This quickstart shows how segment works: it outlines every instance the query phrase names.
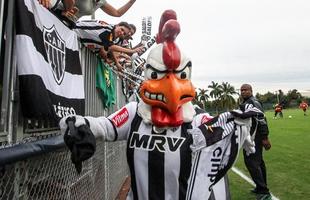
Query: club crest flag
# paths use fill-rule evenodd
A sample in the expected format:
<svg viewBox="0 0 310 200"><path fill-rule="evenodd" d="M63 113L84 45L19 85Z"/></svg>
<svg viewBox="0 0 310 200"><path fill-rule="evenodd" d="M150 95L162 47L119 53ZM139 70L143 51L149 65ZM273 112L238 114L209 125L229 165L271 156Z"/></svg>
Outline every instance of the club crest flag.
<svg viewBox="0 0 310 200"><path fill-rule="evenodd" d="M64 116L72 114L84 115L85 104L84 83L79 56L78 42L76 33L67 27L56 17L35 0L21 0L16 2L16 28L15 47L17 62L17 66L19 81L20 96L23 115L28 118L45 118L58 120Z"/></svg>
<svg viewBox="0 0 310 200"><path fill-rule="evenodd" d="M44 39L44 44L45 48L48 58L48 60L52 67L52 71L56 82L58 83L56 84L61 84L62 81L64 76L65 68L65 54L66 56L65 47L65 42L58 33L55 27L56 26L54 26L49 29L44 27L43 37Z"/></svg>

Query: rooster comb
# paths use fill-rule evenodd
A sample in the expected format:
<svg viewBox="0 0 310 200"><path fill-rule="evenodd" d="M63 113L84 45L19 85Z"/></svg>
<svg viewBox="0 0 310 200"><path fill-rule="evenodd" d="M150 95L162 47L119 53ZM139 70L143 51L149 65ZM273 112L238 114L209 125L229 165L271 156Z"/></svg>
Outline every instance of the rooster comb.
<svg viewBox="0 0 310 200"><path fill-rule="evenodd" d="M156 42L159 43L163 43L162 55L163 61L169 71L175 69L179 66L181 58L181 54L179 49L175 42L176 37L177 37L180 32L180 26L177 20L177 17L175 11L171 10L165 10L161 17L158 34L157 33Z"/></svg>

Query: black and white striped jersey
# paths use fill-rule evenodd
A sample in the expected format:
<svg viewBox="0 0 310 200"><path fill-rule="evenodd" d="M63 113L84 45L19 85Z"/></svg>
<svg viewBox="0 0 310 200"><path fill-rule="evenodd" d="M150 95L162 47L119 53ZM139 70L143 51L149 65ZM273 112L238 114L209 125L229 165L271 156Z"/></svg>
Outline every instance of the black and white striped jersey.
<svg viewBox="0 0 310 200"><path fill-rule="evenodd" d="M269 131L266 118L265 115L261 115L259 116L254 116L252 119L252 124L250 134L251 134L253 138L257 138L257 140L262 140L260 139L268 137L269 133ZM261 110L259 111L264 112L262 105L254 96L251 96L251 97L245 100L239 106L241 110L246 110L251 108L255 108ZM256 133L258 133L258 137L256 137Z"/></svg>
<svg viewBox="0 0 310 200"><path fill-rule="evenodd" d="M108 24L104 25L99 22L100 21L94 20L87 20L83 21L78 21L76 24L75 28L73 29L77 34L83 44L91 48L98 49L103 47L106 51L107 51L110 46L114 44L114 37L113 35L114 25Z"/></svg>
<svg viewBox="0 0 310 200"><path fill-rule="evenodd" d="M105 140L111 141L118 140L127 140L127 159L131 175L131 189L126 200L178 200L193 199L200 200L203 194L204 199L208 199L212 186L225 175L226 172L236 158L236 151L240 146L230 145L237 143L242 143L239 130L236 126L233 116L229 113L220 116L210 120L212 117L206 113L195 116L193 122L185 123L178 127L173 129L168 129L159 134L154 131L152 124L145 123L139 115L137 111L137 102L132 102L107 118L103 117L95 118L87 117L90 124L90 128L96 137L103 136ZM248 134L248 129L243 129L244 135Z"/></svg>

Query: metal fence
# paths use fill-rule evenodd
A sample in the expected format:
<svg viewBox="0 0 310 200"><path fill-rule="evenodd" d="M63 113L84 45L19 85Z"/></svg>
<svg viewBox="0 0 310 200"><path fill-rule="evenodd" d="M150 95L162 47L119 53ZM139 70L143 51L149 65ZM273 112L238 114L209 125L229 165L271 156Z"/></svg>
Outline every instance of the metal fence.
<svg viewBox="0 0 310 200"><path fill-rule="evenodd" d="M78 175L70 160L70 156L66 149L64 149L37 157L33 157L13 164L5 167L1 173L0 184L0 199L26 199L24 200L35 199L39 200L46 199L50 200L53 199L75 199L92 199L96 200L107 199L114 199L126 174L126 170L122 170L126 164L124 158L125 156L123 151L122 144L116 144L107 146L102 142L98 142L97 150L94 156L90 159L84 162L82 172Z"/></svg>
<svg viewBox="0 0 310 200"><path fill-rule="evenodd" d="M101 141L97 141L97 149L95 155L90 159L84 162L81 174L77 174L73 164L71 163L70 154L67 148L61 148L49 153L27 158L4 166L0 166L0 199L85 199L98 199L109 200L115 198L123 181L128 174L125 151L126 143L122 142L105 143ZM3 12L0 13L1 29L0 28L1 44L5 43L4 48L0 48L4 56L2 61L3 77L1 80L2 93L0 137L0 154L7 150L12 150L21 143L27 143L44 139L54 137L60 134L56 125L39 119L26 119L21 116L19 108L19 100L18 81L16 77L16 67L13 50L14 40L14 0L0 2L0 9L8 8L7 16L4 16ZM116 105L108 110L104 110L99 95L96 90L95 81L96 77L97 57L85 48L81 48L80 55L85 84L85 109L86 115L97 116L106 116L125 104L125 99L122 93L121 84L118 78L115 80L116 88ZM7 39L3 40L5 28L5 38Z"/></svg>

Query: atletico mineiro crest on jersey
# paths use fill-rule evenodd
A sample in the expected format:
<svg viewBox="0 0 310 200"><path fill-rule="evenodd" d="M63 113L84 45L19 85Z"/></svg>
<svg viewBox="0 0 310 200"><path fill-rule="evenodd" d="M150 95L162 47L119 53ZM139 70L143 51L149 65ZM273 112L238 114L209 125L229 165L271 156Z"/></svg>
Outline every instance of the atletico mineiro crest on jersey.
<svg viewBox="0 0 310 200"><path fill-rule="evenodd" d="M61 38L54 25L50 28L43 27L43 34L44 44L47 55L48 61L51 65L54 78L58 85L60 85L64 77L65 71L65 55L66 57L65 48L65 41Z"/></svg>

